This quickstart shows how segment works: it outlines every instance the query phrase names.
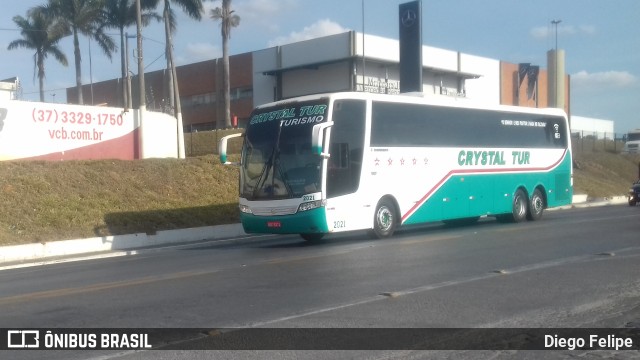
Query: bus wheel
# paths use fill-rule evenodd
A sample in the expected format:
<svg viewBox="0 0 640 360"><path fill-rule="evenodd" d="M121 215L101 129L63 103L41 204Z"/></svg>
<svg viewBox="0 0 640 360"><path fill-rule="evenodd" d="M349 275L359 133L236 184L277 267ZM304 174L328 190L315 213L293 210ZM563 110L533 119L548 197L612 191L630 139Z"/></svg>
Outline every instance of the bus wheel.
<svg viewBox="0 0 640 360"><path fill-rule="evenodd" d="M542 193L539 189L535 189L533 193L532 197L529 203L529 208L527 214L527 219L533 221L538 220L542 217L544 209L544 199Z"/></svg>
<svg viewBox="0 0 640 360"><path fill-rule="evenodd" d="M528 205L527 197L523 190L519 189L515 192L513 200L511 220L514 222L521 222L525 220L527 215L527 211Z"/></svg>
<svg viewBox="0 0 640 360"><path fill-rule="evenodd" d="M373 234L378 238L383 238L390 237L396 229L398 219L397 218L394 205L388 198L383 198L378 204L375 211L374 215Z"/></svg>
<svg viewBox="0 0 640 360"><path fill-rule="evenodd" d="M299 235L305 240L309 242L313 242L318 241L322 239L324 235L324 233L303 233Z"/></svg>

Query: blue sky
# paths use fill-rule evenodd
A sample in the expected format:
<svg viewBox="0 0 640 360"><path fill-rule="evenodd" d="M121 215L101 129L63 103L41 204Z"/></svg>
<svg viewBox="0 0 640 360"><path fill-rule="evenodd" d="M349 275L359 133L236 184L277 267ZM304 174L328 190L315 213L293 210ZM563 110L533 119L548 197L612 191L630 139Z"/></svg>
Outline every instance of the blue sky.
<svg viewBox="0 0 640 360"><path fill-rule="evenodd" d="M640 128L640 27L638 23L640 0L481 0L423 0L423 41L427 45L515 63L526 62L546 67L546 52L555 46L555 33L551 20L563 20L558 26L558 46L566 51L566 69L572 79L571 96L572 114L615 121L615 131L622 133L634 128ZM233 30L230 48L232 54L244 53L277 45L350 30L362 31L362 0L233 0L232 6L241 17L240 26ZM24 99L38 100L38 87L34 77L32 53L27 50L6 51L9 42L21 36L12 20L13 15L25 15L29 8L43 4L45 0L5 1L0 19L0 55L2 59L0 79L17 76L22 80ZM222 56L219 25L208 17L209 10L220 5L221 0L204 2L208 13L200 23L189 19L176 9L180 15L178 31L174 39L178 65L187 64ZM364 0L365 17L364 26L366 33L393 38L398 38L397 6L408 0ZM60 42L71 64L66 68L49 58L45 65L47 77L45 83L47 102L66 100L65 89L76 84L71 37ZM89 64L89 41L82 37L83 59L83 82L108 80L120 76L120 61L117 53L110 63L95 44L91 47L91 70ZM147 40L143 44L146 69L150 71L162 69L165 65L163 54L164 33L161 25L152 25L142 31ZM133 39L129 47L136 47Z"/></svg>

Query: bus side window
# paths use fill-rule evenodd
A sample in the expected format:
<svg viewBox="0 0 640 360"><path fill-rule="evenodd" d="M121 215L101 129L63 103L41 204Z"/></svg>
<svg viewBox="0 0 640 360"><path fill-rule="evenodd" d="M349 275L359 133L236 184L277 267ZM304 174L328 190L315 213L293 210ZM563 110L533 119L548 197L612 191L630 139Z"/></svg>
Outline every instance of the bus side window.
<svg viewBox="0 0 640 360"><path fill-rule="evenodd" d="M332 143L331 145L330 152L331 156L329 162L331 168L336 169L345 169L349 168L349 143Z"/></svg>

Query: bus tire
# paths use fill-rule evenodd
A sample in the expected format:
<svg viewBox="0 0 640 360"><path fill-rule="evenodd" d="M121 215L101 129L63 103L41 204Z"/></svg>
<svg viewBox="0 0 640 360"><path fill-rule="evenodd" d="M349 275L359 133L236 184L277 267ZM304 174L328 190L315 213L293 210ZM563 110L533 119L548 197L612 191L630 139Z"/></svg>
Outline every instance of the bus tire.
<svg viewBox="0 0 640 360"><path fill-rule="evenodd" d="M515 193L513 198L512 207L512 213L510 219L511 221L516 223L524 221L527 217L528 207L528 199L525 193L522 189L518 189Z"/></svg>
<svg viewBox="0 0 640 360"><path fill-rule="evenodd" d="M373 227L373 233L376 238L386 238L392 236L399 220L396 212L394 203L389 198L383 198L378 203L374 212Z"/></svg>
<svg viewBox="0 0 640 360"><path fill-rule="evenodd" d="M544 197L540 189L536 188L534 191L529 203L527 215L527 219L531 221L535 221L540 219L542 217L545 205Z"/></svg>
<svg viewBox="0 0 640 360"><path fill-rule="evenodd" d="M311 242L315 242L320 240L324 237L324 233L301 233L300 236L306 241Z"/></svg>
<svg viewBox="0 0 640 360"><path fill-rule="evenodd" d="M518 189L515 193L513 197L512 206L512 213L501 214L496 216L497 220L502 223L511 223L524 221L527 218L528 208L527 196L522 189Z"/></svg>

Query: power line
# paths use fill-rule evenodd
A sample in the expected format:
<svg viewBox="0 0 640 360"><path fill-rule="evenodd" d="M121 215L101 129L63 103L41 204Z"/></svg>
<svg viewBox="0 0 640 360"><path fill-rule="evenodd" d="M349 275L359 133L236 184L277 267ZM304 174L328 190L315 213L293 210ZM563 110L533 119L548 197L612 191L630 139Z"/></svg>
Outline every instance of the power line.
<svg viewBox="0 0 640 360"><path fill-rule="evenodd" d="M165 46L166 44L167 43L163 42L149 38L150 37L143 36L143 39L148 40L152 42L155 42L161 45Z"/></svg>
<svg viewBox="0 0 640 360"><path fill-rule="evenodd" d="M47 93L50 92L61 91L65 91L68 89L66 88L59 88L57 89L43 89L43 92ZM28 92L23 92L23 95L29 95L38 94L40 93L39 89L38 91Z"/></svg>
<svg viewBox="0 0 640 360"><path fill-rule="evenodd" d="M46 30L28 29L8 28L0 28L0 31L22 32L49 32ZM143 35L143 39L152 42L165 46L167 44L164 42L160 41L144 36ZM121 35L118 33L104 33L107 35L115 37L119 37Z"/></svg>
<svg viewBox="0 0 640 360"><path fill-rule="evenodd" d="M47 30L31 29L22 29L12 28L0 28L0 31L8 31L27 32L48 32Z"/></svg>
<svg viewBox="0 0 640 360"><path fill-rule="evenodd" d="M150 63L145 66L145 70L146 70L157 61L161 58L166 55L164 52L163 53Z"/></svg>

